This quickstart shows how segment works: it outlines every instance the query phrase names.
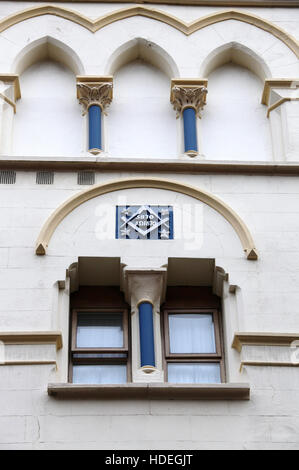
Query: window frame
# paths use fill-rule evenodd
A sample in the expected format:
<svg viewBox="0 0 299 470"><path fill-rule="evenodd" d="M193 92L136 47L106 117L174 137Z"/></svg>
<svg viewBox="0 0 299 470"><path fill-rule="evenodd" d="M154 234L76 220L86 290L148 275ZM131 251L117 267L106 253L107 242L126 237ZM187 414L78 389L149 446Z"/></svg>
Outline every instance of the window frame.
<svg viewBox="0 0 299 470"><path fill-rule="evenodd" d="M165 381L168 382L168 363L220 363L220 373L221 383L225 383L226 379L224 355L224 345L222 324L220 310L214 307L212 308L193 308L195 307L187 308L183 308L167 307L163 309L162 332L163 354L163 365L165 373ZM170 353L170 346L169 323L169 315L172 314L202 314L209 313L213 315L215 337L216 353Z"/></svg>
<svg viewBox="0 0 299 470"><path fill-rule="evenodd" d="M120 307L114 307L87 308L81 307L83 308L73 308L71 311L70 353L69 362L69 382L73 384L73 365L126 365L127 375L127 382L125 383L131 382L132 378L131 361L129 343L129 315L128 309ZM100 347L80 348L77 347L77 335L78 313L122 313L123 337L123 347L119 348L112 347L98 348ZM92 358L88 357L84 358L74 358L74 354L78 354L87 355L92 353L95 354L115 354L115 358L111 357L106 357ZM127 357L117 357L116 354L125 354Z"/></svg>

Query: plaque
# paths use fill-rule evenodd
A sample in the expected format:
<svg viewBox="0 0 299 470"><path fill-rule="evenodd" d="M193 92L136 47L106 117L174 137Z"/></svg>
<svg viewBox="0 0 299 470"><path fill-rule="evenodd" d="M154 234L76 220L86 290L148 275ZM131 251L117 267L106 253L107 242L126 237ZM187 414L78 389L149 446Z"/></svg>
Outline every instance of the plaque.
<svg viewBox="0 0 299 470"><path fill-rule="evenodd" d="M131 206L116 206L116 237L117 239L168 240L173 239L173 206L144 205L140 206L133 205Z"/></svg>

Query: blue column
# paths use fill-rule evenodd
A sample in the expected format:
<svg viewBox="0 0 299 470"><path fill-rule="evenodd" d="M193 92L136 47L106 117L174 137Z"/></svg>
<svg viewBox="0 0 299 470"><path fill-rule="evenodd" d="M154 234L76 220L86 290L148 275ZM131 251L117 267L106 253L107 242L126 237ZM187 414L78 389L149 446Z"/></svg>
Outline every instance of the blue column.
<svg viewBox="0 0 299 470"><path fill-rule="evenodd" d="M142 302L139 306L139 317L140 339L141 367L147 366L151 366L155 367L155 360L154 339L153 316L153 308L151 303L147 302Z"/></svg>
<svg viewBox="0 0 299 470"><path fill-rule="evenodd" d="M185 152L192 152L197 153L198 151L197 139L196 122L196 112L194 108L189 107L184 109L183 113L184 129L184 148Z"/></svg>
<svg viewBox="0 0 299 470"><path fill-rule="evenodd" d="M98 150L102 150L101 120L101 107L97 105L91 105L88 110L89 118L89 150L98 149Z"/></svg>

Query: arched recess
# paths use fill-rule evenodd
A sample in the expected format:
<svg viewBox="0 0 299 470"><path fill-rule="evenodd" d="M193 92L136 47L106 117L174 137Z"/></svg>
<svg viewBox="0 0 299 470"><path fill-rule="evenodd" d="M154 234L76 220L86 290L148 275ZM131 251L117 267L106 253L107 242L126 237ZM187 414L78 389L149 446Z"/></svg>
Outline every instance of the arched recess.
<svg viewBox="0 0 299 470"><path fill-rule="evenodd" d="M22 98L18 103L17 112L14 118L13 129L13 140L14 154L21 155L34 155L53 156L81 154L82 148L82 120L80 110L76 96L76 75L85 72L82 63L78 56L70 47L54 38L45 36L30 43L20 51L15 60L13 70L20 75L20 81L22 93Z"/></svg>
<svg viewBox="0 0 299 470"><path fill-rule="evenodd" d="M206 57L201 65L199 76L204 77L208 77L215 70L225 64L231 62L246 68L250 70L260 78L263 82L267 78L271 78L272 75L270 69L264 60L256 53L244 45L236 42L230 42L215 49Z"/></svg>
<svg viewBox="0 0 299 470"><path fill-rule="evenodd" d="M126 179L100 184L73 196L66 201L52 213L43 226L37 240L36 251L36 255L45 255L48 246L54 232L64 218L79 206L93 198L115 191L137 188L147 188L162 189L180 193L189 196L202 202L208 205L219 213L230 223L237 234L240 240L247 257L247 259L254 260L258 259L257 250L250 232L245 224L242 220L228 205L212 194L208 192L189 185L178 182L165 179L151 178L139 178L137 179Z"/></svg>
<svg viewBox="0 0 299 470"><path fill-rule="evenodd" d="M109 110L106 122L108 146L109 152L112 156L121 157L146 157L177 158L177 142L173 137L177 132L177 125L169 98L170 79L179 73L176 64L166 51L156 44L141 38L136 38L117 48L109 60L107 75L114 75L114 98Z"/></svg>
<svg viewBox="0 0 299 470"><path fill-rule="evenodd" d="M272 76L270 69L262 58L248 47L236 42L230 42L213 50L206 58L201 66L200 75L209 78L209 94L203 118L200 123L202 135L202 153L209 159L273 161L273 152L269 121L267 117L266 108L261 102L264 87L265 79ZM213 138L216 134L222 146Z"/></svg>
<svg viewBox="0 0 299 470"><path fill-rule="evenodd" d="M160 21L173 27L185 34L189 35L207 26L220 22L233 19L253 25L273 35L285 44L299 57L299 45L295 38L278 26L254 14L237 10L229 10L213 13L188 23L168 13L150 7L138 6L133 6L114 11L104 15L96 20L92 20L80 13L67 8L49 4L47 5L38 6L28 8L8 16L0 21L0 32L4 31L10 27L25 20L43 15L53 15L75 22L93 33L108 25L116 21L136 16L141 16Z"/></svg>
<svg viewBox="0 0 299 470"><path fill-rule="evenodd" d="M106 67L106 75L114 75L116 71L126 64L139 59L143 60L164 72L169 78L179 77L179 70L173 58L161 47L151 41L141 38L137 38L127 42L116 49L112 54Z"/></svg>
<svg viewBox="0 0 299 470"><path fill-rule="evenodd" d="M60 41L50 36L45 36L28 44L19 52L14 61L12 69L15 74L22 74L25 70L38 61L53 60L66 66L76 75L80 75L84 74L84 68L82 62L76 52L72 48Z"/></svg>

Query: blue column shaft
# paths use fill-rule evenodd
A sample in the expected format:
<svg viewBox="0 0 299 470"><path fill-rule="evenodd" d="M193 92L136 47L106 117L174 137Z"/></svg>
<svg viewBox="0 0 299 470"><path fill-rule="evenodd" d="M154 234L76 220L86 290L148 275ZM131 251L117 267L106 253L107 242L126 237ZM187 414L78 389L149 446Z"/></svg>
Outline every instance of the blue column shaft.
<svg viewBox="0 0 299 470"><path fill-rule="evenodd" d="M148 302L144 302L139 305L139 317L140 339L141 367L150 366L155 367L155 359L154 340L153 317L153 309L152 305Z"/></svg>
<svg viewBox="0 0 299 470"><path fill-rule="evenodd" d="M194 108L185 108L183 112L184 130L184 142L185 152L192 151L197 152L198 150L197 140L196 121L196 113Z"/></svg>
<svg viewBox="0 0 299 470"><path fill-rule="evenodd" d="M95 105L91 105L88 110L89 118L89 150L94 149L102 149L102 145L101 124L101 111L102 113L100 106Z"/></svg>

